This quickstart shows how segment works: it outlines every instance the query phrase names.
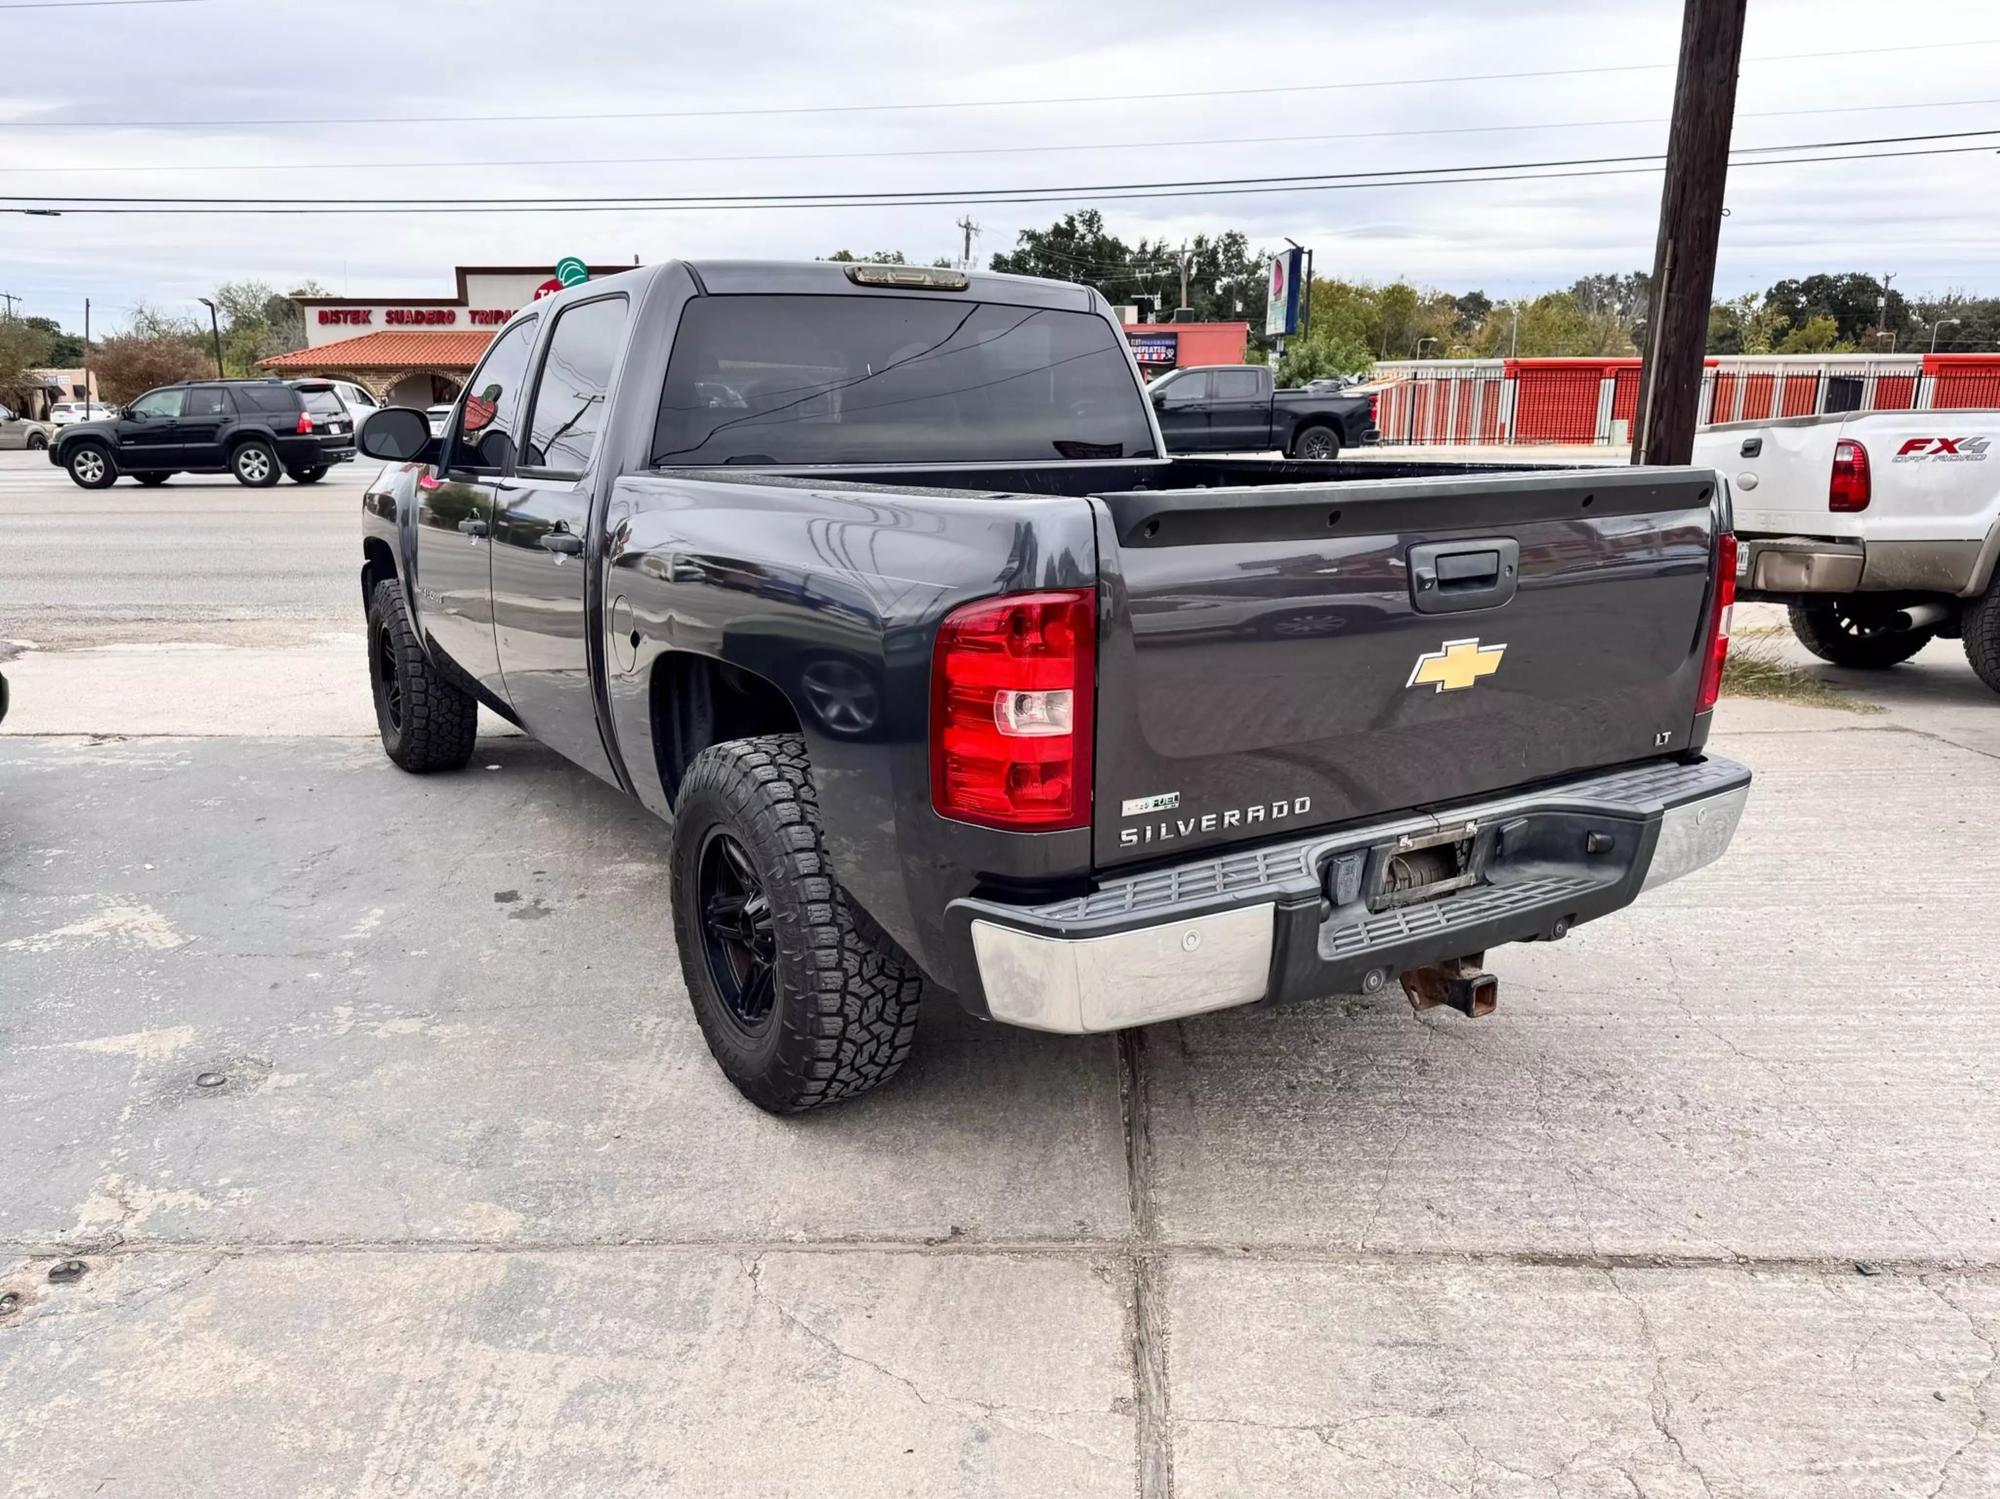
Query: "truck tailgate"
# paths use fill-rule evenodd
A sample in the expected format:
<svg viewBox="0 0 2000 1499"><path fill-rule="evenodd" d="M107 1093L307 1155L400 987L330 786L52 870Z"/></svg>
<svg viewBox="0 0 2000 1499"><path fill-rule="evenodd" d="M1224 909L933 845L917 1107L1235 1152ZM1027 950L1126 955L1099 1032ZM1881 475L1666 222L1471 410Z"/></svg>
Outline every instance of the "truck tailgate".
<svg viewBox="0 0 2000 1499"><path fill-rule="evenodd" d="M1471 796L1553 776L1687 749L1701 672L1716 521L1711 472L1628 469L1099 495L1099 573L1107 599L1099 647L1093 843L1098 867L1143 861Z"/></svg>

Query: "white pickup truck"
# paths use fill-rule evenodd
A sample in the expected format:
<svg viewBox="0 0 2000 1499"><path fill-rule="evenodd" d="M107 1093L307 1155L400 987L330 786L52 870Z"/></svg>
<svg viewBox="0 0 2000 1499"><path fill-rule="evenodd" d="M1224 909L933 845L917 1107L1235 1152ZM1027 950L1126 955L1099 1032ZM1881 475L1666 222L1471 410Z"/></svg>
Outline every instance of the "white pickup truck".
<svg viewBox="0 0 2000 1499"><path fill-rule="evenodd" d="M1934 637L1960 638L1976 674L2000 692L2000 452L2000 410L1844 413L1717 425L1698 434L1692 460L1729 478L1738 540L1738 599L1787 603L1794 632L1805 647L1828 662L1850 667L1885 668L1909 659Z"/></svg>

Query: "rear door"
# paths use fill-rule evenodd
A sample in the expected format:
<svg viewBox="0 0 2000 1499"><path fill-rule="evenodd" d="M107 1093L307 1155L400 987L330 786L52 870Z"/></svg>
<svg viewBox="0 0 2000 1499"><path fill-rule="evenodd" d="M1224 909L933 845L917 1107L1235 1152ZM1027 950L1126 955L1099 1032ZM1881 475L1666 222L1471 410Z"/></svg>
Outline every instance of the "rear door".
<svg viewBox="0 0 2000 1499"><path fill-rule="evenodd" d="M1210 390L1209 371L1195 369L1164 378L1150 392L1168 454L1206 451L1210 446L1208 401Z"/></svg>
<svg viewBox="0 0 2000 1499"><path fill-rule="evenodd" d="M1271 448L1271 403L1267 375L1255 369L1218 369L1210 372L1209 425L1210 447L1226 451L1261 452Z"/></svg>
<svg viewBox="0 0 2000 1499"><path fill-rule="evenodd" d="M497 484L512 462L522 409L524 387L538 321L529 316L511 321L488 349L472 379L467 398L444 437L444 450L438 468L419 477L416 534L415 602L418 625L461 670L498 698L505 699L492 620L490 538Z"/></svg>
<svg viewBox="0 0 2000 1499"><path fill-rule="evenodd" d="M1686 750L1694 720L1714 538L1712 475L1692 470L1621 469L1104 496L1098 543L1108 611L1099 648L1095 828L1100 865L1160 858L1468 797L1544 778Z"/></svg>
<svg viewBox="0 0 2000 1499"><path fill-rule="evenodd" d="M598 643L590 626L597 551L590 522L598 442L627 320L628 298L615 295L565 306L557 315L541 361L515 467L498 489L492 548L492 597L501 669L510 701L524 727L537 738L613 784L618 780L598 727L591 659Z"/></svg>
<svg viewBox="0 0 2000 1499"><path fill-rule="evenodd" d="M222 428L235 417L230 392L221 385L190 386L175 426L174 439L178 451L176 461L189 466L219 466L223 461L220 445Z"/></svg>

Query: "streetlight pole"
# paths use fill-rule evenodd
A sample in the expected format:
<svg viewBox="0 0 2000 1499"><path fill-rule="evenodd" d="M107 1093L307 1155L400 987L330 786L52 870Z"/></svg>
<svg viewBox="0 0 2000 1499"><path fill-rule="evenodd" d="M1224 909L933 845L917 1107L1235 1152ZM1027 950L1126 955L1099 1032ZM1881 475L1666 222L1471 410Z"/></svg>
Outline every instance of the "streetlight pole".
<svg viewBox="0 0 2000 1499"><path fill-rule="evenodd" d="M1512 329L1510 345L1510 358L1518 358L1518 341L1520 314L1520 307L1518 297L1512 305Z"/></svg>
<svg viewBox="0 0 2000 1499"><path fill-rule="evenodd" d="M219 332L219 322L217 304L209 298L203 297L196 299L210 310L216 373L218 380L224 377L223 355Z"/></svg>
<svg viewBox="0 0 2000 1499"><path fill-rule="evenodd" d="M1934 354L1937 348L1937 342L1939 331L1945 326L1962 326L1961 320L1956 318L1942 319L1933 324L1930 352Z"/></svg>

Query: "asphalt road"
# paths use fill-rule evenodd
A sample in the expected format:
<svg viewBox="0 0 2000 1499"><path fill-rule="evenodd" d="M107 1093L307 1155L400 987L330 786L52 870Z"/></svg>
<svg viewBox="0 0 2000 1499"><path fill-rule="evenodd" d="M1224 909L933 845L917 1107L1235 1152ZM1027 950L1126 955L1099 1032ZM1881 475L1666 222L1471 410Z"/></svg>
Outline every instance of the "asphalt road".
<svg viewBox="0 0 2000 1499"><path fill-rule="evenodd" d="M720 1080L688 1011L665 911L662 828L623 799L521 736L488 735L466 774L421 780L392 770L371 738L346 545L333 542L324 578L274 583L185 559L182 623L161 614L168 581L135 589L132 642L21 655L0 751L0 1484L10 1494L222 1495L1249 1495L1970 1499L2000 1491L2000 1046L1989 948L2000 872L2000 708L1947 643L1857 688L1880 714L1727 701L1716 744L1758 772L1744 829L1725 861L1557 944L1498 951L1499 1013L1477 1023L1381 997L1221 1013L1113 1039L1038 1037L928 1008L910 1069L880 1094L798 1121L759 1115ZM60 638L84 638L107 603L45 533L8 511L7 586ZM332 637L253 646L190 633L308 619L323 587ZM269 532L322 495L249 497Z"/></svg>
<svg viewBox="0 0 2000 1499"><path fill-rule="evenodd" d="M359 495L378 465L363 461L336 466L314 487L283 480L271 489L247 489L226 475L178 476L154 489L123 479L106 491L84 491L38 453L0 452L0 635L60 648L120 641L199 640L268 644L298 643L319 630L354 626L358 595Z"/></svg>

